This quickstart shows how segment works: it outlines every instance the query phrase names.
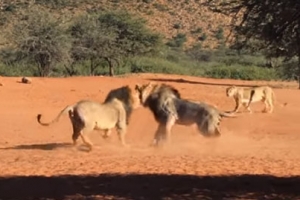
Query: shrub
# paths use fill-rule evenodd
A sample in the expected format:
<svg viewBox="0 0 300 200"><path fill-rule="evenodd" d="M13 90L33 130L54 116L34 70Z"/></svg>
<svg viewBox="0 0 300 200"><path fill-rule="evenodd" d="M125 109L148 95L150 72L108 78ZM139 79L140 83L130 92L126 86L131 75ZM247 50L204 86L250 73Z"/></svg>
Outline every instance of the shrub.
<svg viewBox="0 0 300 200"><path fill-rule="evenodd" d="M170 61L163 59L158 58L140 57L141 58L136 58L131 61L131 68L130 72L133 73L142 73L146 72L153 73L157 73L176 74L185 74L184 71L184 67L183 69L180 65Z"/></svg>
<svg viewBox="0 0 300 200"><path fill-rule="evenodd" d="M168 7L162 4L156 3L154 3L153 6L158 10L162 12L167 11L168 11Z"/></svg>
<svg viewBox="0 0 300 200"><path fill-rule="evenodd" d="M198 32L198 34L202 33L202 28L200 27L196 29L191 31L192 34L197 34Z"/></svg>
<svg viewBox="0 0 300 200"><path fill-rule="evenodd" d="M183 46L183 45L187 40L187 39L185 34L179 33L168 42L165 44L171 47L179 47L179 48Z"/></svg>
<svg viewBox="0 0 300 200"><path fill-rule="evenodd" d="M280 66L277 68L275 69L277 70L279 75L283 80L287 80L289 81L294 80L298 80L298 61L296 60L292 60L288 62L285 62Z"/></svg>
<svg viewBox="0 0 300 200"><path fill-rule="evenodd" d="M180 29L181 27L182 26L178 23L177 23L173 25L173 28L176 29Z"/></svg>
<svg viewBox="0 0 300 200"><path fill-rule="evenodd" d="M148 4L153 2L155 0L143 0L144 3L148 3Z"/></svg>
<svg viewBox="0 0 300 200"><path fill-rule="evenodd" d="M262 68L253 66L249 67L234 66L217 66L205 70L204 76L208 77L225 79L223 78L229 79L250 80L268 80L266 81L274 80L278 80L279 78L278 74L274 69Z"/></svg>
<svg viewBox="0 0 300 200"><path fill-rule="evenodd" d="M219 27L215 34L215 37L219 40L225 39L224 38L224 31L222 27Z"/></svg>
<svg viewBox="0 0 300 200"><path fill-rule="evenodd" d="M207 37L206 33L203 33L198 39L198 40L203 41L204 41L208 38Z"/></svg>

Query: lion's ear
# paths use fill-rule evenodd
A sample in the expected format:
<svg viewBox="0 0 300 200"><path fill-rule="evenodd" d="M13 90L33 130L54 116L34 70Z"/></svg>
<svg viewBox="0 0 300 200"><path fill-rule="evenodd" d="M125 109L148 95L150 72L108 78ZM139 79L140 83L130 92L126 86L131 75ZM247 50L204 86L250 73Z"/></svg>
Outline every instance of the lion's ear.
<svg viewBox="0 0 300 200"><path fill-rule="evenodd" d="M140 84L136 84L135 86L135 90L140 90L141 86Z"/></svg>
<svg viewBox="0 0 300 200"><path fill-rule="evenodd" d="M147 85L147 86L151 86L154 85L154 82L150 81Z"/></svg>

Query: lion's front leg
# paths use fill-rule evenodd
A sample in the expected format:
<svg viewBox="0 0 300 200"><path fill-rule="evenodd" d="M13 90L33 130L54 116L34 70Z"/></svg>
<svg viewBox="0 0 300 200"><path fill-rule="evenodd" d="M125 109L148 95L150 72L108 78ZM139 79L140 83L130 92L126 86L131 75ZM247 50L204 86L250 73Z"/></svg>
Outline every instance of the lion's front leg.
<svg viewBox="0 0 300 200"><path fill-rule="evenodd" d="M103 131L102 138L105 139L109 138L109 137L111 134L111 129L106 129Z"/></svg>
<svg viewBox="0 0 300 200"><path fill-rule="evenodd" d="M163 143L169 144L171 139L171 130L176 121L177 118L173 115L169 115L168 119L166 123L167 124L163 123L159 124L159 125L155 133L154 139L151 145L152 146L159 146L161 144L165 144Z"/></svg>
<svg viewBox="0 0 300 200"><path fill-rule="evenodd" d="M121 122L118 122L117 127L116 126L118 135L120 141L122 145L122 146L126 147L130 147L129 146L126 142L125 137L127 130L126 122L124 120L123 122L119 123Z"/></svg>
<svg viewBox="0 0 300 200"><path fill-rule="evenodd" d="M158 146L161 141L163 140L165 129L165 125L161 124L160 123L155 133L154 138L151 144L149 145L152 146Z"/></svg>
<svg viewBox="0 0 300 200"><path fill-rule="evenodd" d="M231 113L236 113L240 110L242 102L240 101L242 100L237 97L235 100L236 104L235 108L232 112L231 110Z"/></svg>
<svg viewBox="0 0 300 200"><path fill-rule="evenodd" d="M248 111L251 115L252 111L250 107L250 104L244 103L243 104L243 105L247 111Z"/></svg>
<svg viewBox="0 0 300 200"><path fill-rule="evenodd" d="M173 115L170 115L168 118L168 120L166 124L165 131L165 136L164 141L168 144L170 143L171 137L171 130L175 123L177 119L178 118Z"/></svg>
<svg viewBox="0 0 300 200"><path fill-rule="evenodd" d="M178 115L176 108L174 104L173 99L169 98L165 100L166 101L162 103L161 107L163 111L164 111L167 116L171 116L170 115L174 117L176 121L179 118Z"/></svg>
<svg viewBox="0 0 300 200"><path fill-rule="evenodd" d="M127 122L126 111L122 108L120 108L118 112L119 112L118 115L118 120L116 126L117 131L119 139L122 145L122 146L126 147L130 147L129 146L126 142L125 140L125 136L127 131Z"/></svg>
<svg viewBox="0 0 300 200"><path fill-rule="evenodd" d="M126 133L126 129L122 128L117 128L117 132L119 137L120 143L121 141L122 146L126 147L130 147L129 146L126 142L125 137Z"/></svg>

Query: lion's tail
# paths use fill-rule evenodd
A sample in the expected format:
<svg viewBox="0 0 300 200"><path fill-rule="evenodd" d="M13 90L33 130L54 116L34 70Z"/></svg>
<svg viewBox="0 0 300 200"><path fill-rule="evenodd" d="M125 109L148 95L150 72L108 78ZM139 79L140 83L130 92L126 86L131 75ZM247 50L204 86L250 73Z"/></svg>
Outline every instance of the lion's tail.
<svg viewBox="0 0 300 200"><path fill-rule="evenodd" d="M42 115L40 114L37 115L37 119L38 123L44 126L48 126L54 123L59 121L60 117L64 114L70 111L73 111L74 106L72 105L65 107L57 116L57 117L50 122L46 123L45 122L41 122L41 119Z"/></svg>
<svg viewBox="0 0 300 200"><path fill-rule="evenodd" d="M229 112L224 111L226 112L220 111L220 116L222 117L233 118L237 117L237 115L233 113Z"/></svg>
<svg viewBox="0 0 300 200"><path fill-rule="evenodd" d="M280 107L284 107L288 105L287 104L289 103L285 102L284 103L277 100L276 96L274 91L272 91L272 101L274 102L275 106L276 104L280 106Z"/></svg>

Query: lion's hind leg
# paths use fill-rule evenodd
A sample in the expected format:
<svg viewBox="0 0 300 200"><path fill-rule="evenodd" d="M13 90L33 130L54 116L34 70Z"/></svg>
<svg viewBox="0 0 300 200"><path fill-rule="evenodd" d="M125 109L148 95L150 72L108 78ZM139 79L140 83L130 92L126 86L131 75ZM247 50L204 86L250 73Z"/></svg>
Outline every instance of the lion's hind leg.
<svg viewBox="0 0 300 200"><path fill-rule="evenodd" d="M74 147L75 146L77 145L77 140L80 135L80 131L73 131L72 138Z"/></svg>
<svg viewBox="0 0 300 200"><path fill-rule="evenodd" d="M218 116L218 119L214 119L214 116L209 117L208 115L206 118L202 119L198 119L197 123L196 121L197 127L199 131L203 136L207 138L218 137L222 134L221 133L219 129L220 120L220 116ZM215 121L216 120L218 121Z"/></svg>
<svg viewBox="0 0 300 200"><path fill-rule="evenodd" d="M88 152L92 150L93 146L92 142L88 139L87 134L94 130L95 129L95 125L91 123L83 122L83 126L80 131L79 133L81 138L83 142L88 148Z"/></svg>
<svg viewBox="0 0 300 200"><path fill-rule="evenodd" d="M93 144L91 142L84 133L85 132L81 131L80 135L83 142L89 149L88 148L88 152L92 150L93 146Z"/></svg>
<svg viewBox="0 0 300 200"><path fill-rule="evenodd" d="M214 127L214 132L213 130L214 134L212 134L216 137L217 137L221 136L221 132L219 127L217 126L218 127Z"/></svg>
<svg viewBox="0 0 300 200"><path fill-rule="evenodd" d="M263 104L264 102L264 107L262 111L263 113L267 113L269 109L269 106L268 101L265 97L263 98L262 99Z"/></svg>
<svg viewBox="0 0 300 200"><path fill-rule="evenodd" d="M76 146L77 144L78 137L80 136L80 131L84 128L84 124L83 123L76 113L77 112L74 112L70 110L68 113L69 114L69 118L72 124L73 133L72 135L73 145Z"/></svg>

